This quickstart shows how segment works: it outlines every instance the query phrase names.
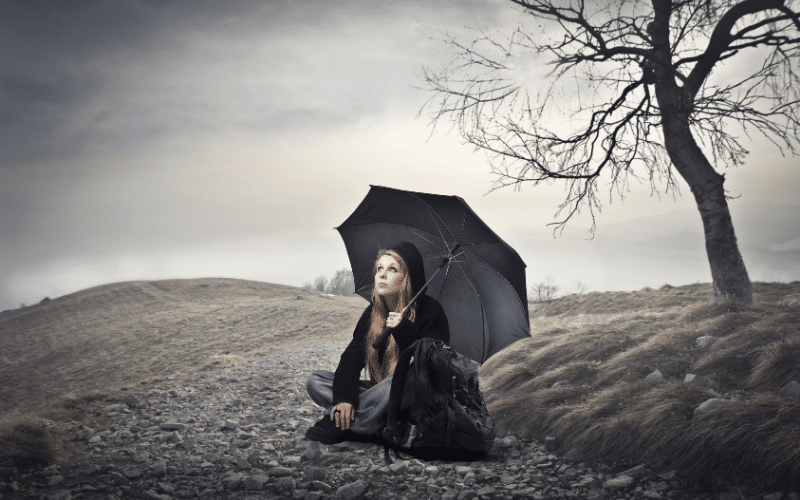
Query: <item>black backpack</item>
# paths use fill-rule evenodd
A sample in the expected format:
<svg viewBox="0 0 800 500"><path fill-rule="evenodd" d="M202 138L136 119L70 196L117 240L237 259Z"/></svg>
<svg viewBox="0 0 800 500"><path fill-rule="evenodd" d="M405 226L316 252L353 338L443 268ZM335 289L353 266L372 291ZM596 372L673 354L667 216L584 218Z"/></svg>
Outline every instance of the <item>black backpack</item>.
<svg viewBox="0 0 800 500"><path fill-rule="evenodd" d="M423 338L416 341L401 353L393 376L386 426L383 436L390 446L418 457L428 459L439 458L463 461L479 459L491 449L494 441L494 423L487 409L478 385L478 370L472 361L455 351L445 341Z"/></svg>

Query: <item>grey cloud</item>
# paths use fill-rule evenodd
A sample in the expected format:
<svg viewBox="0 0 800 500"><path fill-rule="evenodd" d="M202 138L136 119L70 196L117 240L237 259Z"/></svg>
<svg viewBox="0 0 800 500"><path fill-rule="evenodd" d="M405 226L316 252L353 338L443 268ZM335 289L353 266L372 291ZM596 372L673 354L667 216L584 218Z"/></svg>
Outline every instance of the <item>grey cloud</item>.
<svg viewBox="0 0 800 500"><path fill-rule="evenodd" d="M0 166L33 160L62 160L75 157L85 150L128 149L175 130L214 130L214 123L260 130L282 127L276 120L287 117L290 131L295 124L304 125L304 116L323 116L323 121L308 120L309 124L349 123L364 114L380 113L395 89L382 88L388 78L402 82L404 97L408 96L414 76L407 66L397 66L397 57L423 58L407 46L419 22L435 24L484 15L490 23L497 3L442 1L396 1L309 2L245 0L216 1L96 0L36 2L0 1L0 60L4 60L0 89ZM198 54L195 41L212 39L223 48L231 44L230 60L247 56L249 48L241 42L284 43L300 31L307 37L276 55L274 74L282 78L280 66L304 79L301 86L289 76L286 89L294 99L288 103L247 101L249 89L237 88L234 74L219 75L220 82L229 87L216 94L190 94L197 88L159 88L147 78L168 76L166 67L182 72L174 77L179 81L193 67L182 65L183 57L193 66L203 64L203 53ZM315 67L335 45L352 45L352 56L314 72ZM358 59L358 50L397 39L397 52ZM132 61L148 61L130 76L142 80L121 89L127 80L121 76ZM370 35L382 39L359 39L377 21L390 23L387 31ZM317 61L308 67L298 66L297 60L306 57ZM198 106L197 99L207 100Z"/></svg>
<svg viewBox="0 0 800 500"><path fill-rule="evenodd" d="M63 90L54 88L46 83L31 80L12 75L4 75L0 74L0 92L9 99L15 100L26 101L50 103L56 103L63 102L70 99L69 93Z"/></svg>

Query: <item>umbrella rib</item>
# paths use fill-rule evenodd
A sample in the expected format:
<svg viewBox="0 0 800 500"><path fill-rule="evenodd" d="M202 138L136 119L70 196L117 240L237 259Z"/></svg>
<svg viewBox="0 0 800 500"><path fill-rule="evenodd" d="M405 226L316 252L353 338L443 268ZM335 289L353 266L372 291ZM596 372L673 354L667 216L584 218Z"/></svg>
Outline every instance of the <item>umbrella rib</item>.
<svg viewBox="0 0 800 500"><path fill-rule="evenodd" d="M481 315L481 323L484 324L486 322L484 305L481 299L481 295L474 283L473 283L469 273L465 272L463 268L459 264L458 268L462 273L478 299L478 304L480 305ZM486 359L486 337L487 333L485 330L482 337L481 360L481 365ZM442 289L444 289L444 285L443 283ZM449 270L449 264L448 266L448 272ZM469 264L465 261L467 265Z"/></svg>
<svg viewBox="0 0 800 500"><path fill-rule="evenodd" d="M429 240L415 230L417 228L410 227L412 226L407 226L411 232L422 239L428 243L432 245L435 245L435 243Z"/></svg>
<svg viewBox="0 0 800 500"><path fill-rule="evenodd" d="M444 222L438 214L431 208L429 204L426 203L426 206L429 212L429 214L440 222L441 226L447 229L447 227ZM451 250L447 240L443 234L441 228L435 224L436 228L439 233L441 238L445 245L448 249L448 254ZM449 235L452 237L452 234ZM449 229L448 232L449 234Z"/></svg>

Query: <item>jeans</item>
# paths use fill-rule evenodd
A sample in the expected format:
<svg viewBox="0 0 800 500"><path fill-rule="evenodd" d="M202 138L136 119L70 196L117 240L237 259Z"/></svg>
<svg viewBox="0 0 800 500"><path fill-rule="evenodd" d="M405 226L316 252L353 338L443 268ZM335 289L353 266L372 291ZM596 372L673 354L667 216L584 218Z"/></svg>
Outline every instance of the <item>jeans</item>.
<svg viewBox="0 0 800 500"><path fill-rule="evenodd" d="M355 420L351 423L350 430L356 434L365 435L373 434L385 426L387 414L393 374L376 385L370 388L366 381L359 381L359 404L355 414ZM316 370L310 375L307 381L307 391L312 400L324 409L324 417L328 419L333 407L333 399L332 388L334 373L326 370Z"/></svg>

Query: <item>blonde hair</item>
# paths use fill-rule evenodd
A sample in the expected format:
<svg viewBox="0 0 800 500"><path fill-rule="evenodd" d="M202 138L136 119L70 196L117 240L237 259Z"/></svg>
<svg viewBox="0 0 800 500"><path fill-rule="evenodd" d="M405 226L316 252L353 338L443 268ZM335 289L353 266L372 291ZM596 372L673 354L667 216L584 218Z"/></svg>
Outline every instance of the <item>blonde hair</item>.
<svg viewBox="0 0 800 500"><path fill-rule="evenodd" d="M400 292L394 311L390 311L385 299L382 295L377 294L373 288L373 304L370 322L370 327L366 337L366 365L372 385L376 385L386 378L394 371L399 355L399 349L393 337L389 336L381 363L379 363L379 352L371 346L384 330L389 312L399 312L413 299L413 292L409 270L405 262L399 254L392 250L379 250L373 268L373 276L377 271L378 261L382 256L389 255L396 260L403 275L399 284ZM414 321L416 314L415 307L411 306L403 313L403 318Z"/></svg>

